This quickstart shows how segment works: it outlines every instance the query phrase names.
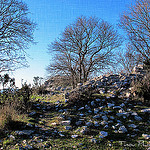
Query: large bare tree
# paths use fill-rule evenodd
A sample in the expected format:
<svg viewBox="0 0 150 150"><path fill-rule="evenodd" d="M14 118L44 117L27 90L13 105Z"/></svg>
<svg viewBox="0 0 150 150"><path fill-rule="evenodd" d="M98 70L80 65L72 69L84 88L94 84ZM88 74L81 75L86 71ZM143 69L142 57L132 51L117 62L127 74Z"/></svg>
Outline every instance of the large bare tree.
<svg viewBox="0 0 150 150"><path fill-rule="evenodd" d="M113 55L112 50L113 50L119 47L121 43L121 41L117 32L112 25L102 20L100 20L94 17L91 17L87 18L83 16L81 16L72 24L66 27L64 31L59 38L49 45L49 50L50 54L54 54L54 59L46 69L50 72L54 71L56 75L57 74L59 73L63 74L68 75L68 80L70 76L71 77L71 81L74 86L79 82L81 83L87 81L88 77L95 72L98 72L112 63L113 59L112 60Z"/></svg>
<svg viewBox="0 0 150 150"><path fill-rule="evenodd" d="M127 36L130 43L136 51L138 53L140 53L143 59L143 62L148 65L150 65L150 0L137 0L135 4L136 5L131 6L121 17L120 22L120 26L127 32Z"/></svg>
<svg viewBox="0 0 150 150"><path fill-rule="evenodd" d="M28 48L28 44L33 42L33 32L35 28L35 23L29 18L28 13L29 15L28 9L26 4L21 1L17 0L0 0L0 72L7 71L12 71L23 66L27 65L25 48Z"/></svg>

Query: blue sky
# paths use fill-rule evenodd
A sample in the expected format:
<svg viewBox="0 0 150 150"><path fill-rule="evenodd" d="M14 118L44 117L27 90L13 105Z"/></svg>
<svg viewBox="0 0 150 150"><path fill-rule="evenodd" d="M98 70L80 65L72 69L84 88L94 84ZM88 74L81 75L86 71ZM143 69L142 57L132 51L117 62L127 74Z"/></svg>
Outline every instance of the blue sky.
<svg viewBox="0 0 150 150"><path fill-rule="evenodd" d="M22 79L28 83L32 84L33 78L33 77L38 76L45 78L47 77L47 73L45 69L46 67L49 63L51 59L51 57L47 52L48 45L56 39L64 29L66 26L74 22L76 18L82 15L87 17L92 16L103 19L108 22L115 25L117 24L120 16L134 0L23 0L28 6L30 12L31 12L30 16L37 24L37 29L34 33L35 41L38 43L35 45L31 45L29 49L25 51L30 55L30 57L26 59L28 60L30 67L28 68L23 68L15 71L12 76L16 78L16 84L19 88L21 85L21 79Z"/></svg>

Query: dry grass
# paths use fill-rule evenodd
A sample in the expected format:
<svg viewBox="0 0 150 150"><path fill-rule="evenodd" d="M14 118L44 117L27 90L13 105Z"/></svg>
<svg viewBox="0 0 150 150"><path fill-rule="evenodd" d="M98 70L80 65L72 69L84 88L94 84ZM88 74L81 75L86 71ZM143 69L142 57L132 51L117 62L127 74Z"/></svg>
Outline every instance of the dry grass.
<svg viewBox="0 0 150 150"><path fill-rule="evenodd" d="M8 105L3 106L0 110L0 129L7 128L8 124L9 126L11 122L17 120L19 118L19 114L18 113L14 108L15 107Z"/></svg>

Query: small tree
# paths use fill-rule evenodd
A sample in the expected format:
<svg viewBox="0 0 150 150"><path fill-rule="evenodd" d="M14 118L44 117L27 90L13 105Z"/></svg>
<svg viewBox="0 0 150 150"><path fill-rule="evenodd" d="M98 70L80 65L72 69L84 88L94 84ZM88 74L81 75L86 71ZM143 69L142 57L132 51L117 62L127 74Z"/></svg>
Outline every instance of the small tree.
<svg viewBox="0 0 150 150"><path fill-rule="evenodd" d="M117 53L118 57L116 58L118 63L118 68L119 66L120 71L122 71L126 73L132 73L134 67L137 66L142 63L142 59L140 54L138 53L137 52L133 46L129 44L125 46L127 47L126 48L125 51L122 50Z"/></svg>
<svg viewBox="0 0 150 150"><path fill-rule="evenodd" d="M29 19L28 14L29 14L28 9L26 4L21 1L17 0L0 0L0 73L4 71L12 71L22 66L27 66L26 56L25 49L28 48L28 44L33 42L33 32L35 28L35 23L34 23Z"/></svg>
<svg viewBox="0 0 150 150"><path fill-rule="evenodd" d="M93 17L87 18L82 16L82 17L77 18L77 20L72 24L66 27L60 38L59 38L55 41L49 45L49 52L54 54L54 61L47 67L47 71L50 73L54 72L54 74L61 74L66 75L71 78L71 82L73 86L74 88L78 82L83 82L87 81L88 77L95 72L99 72L102 69L107 67L112 64L113 60L113 55L112 50L114 50L120 46L121 45L121 41L118 34L117 33L113 26L106 22Z"/></svg>
<svg viewBox="0 0 150 150"><path fill-rule="evenodd" d="M120 26L127 32L127 36L130 43L133 46L137 53L140 53L143 59L143 61L146 65L150 65L150 0L137 0L134 6L131 6L128 11L125 12L121 17L120 22Z"/></svg>

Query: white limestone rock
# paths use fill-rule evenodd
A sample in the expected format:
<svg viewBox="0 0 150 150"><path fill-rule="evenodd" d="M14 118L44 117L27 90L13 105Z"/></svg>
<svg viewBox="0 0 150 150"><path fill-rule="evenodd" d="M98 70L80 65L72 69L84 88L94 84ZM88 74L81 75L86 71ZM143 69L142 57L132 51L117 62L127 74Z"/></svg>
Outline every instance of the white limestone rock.
<svg viewBox="0 0 150 150"><path fill-rule="evenodd" d="M127 131L128 130L124 127L126 126L121 126L118 131L120 133L126 133Z"/></svg>
<svg viewBox="0 0 150 150"><path fill-rule="evenodd" d="M79 136L77 135L71 135L72 138L77 138Z"/></svg>
<svg viewBox="0 0 150 150"><path fill-rule="evenodd" d="M69 126L71 123L71 121L69 120L65 120L67 121L63 121L62 120L61 125L65 126Z"/></svg>
<svg viewBox="0 0 150 150"><path fill-rule="evenodd" d="M134 124L129 124L128 127L132 128L136 128L138 127Z"/></svg>
<svg viewBox="0 0 150 150"><path fill-rule="evenodd" d="M108 132L102 131L100 131L100 135L99 138L103 138L108 136Z"/></svg>
<svg viewBox="0 0 150 150"><path fill-rule="evenodd" d="M102 116L102 118L104 121L108 121L108 117L106 116Z"/></svg>
<svg viewBox="0 0 150 150"><path fill-rule="evenodd" d="M142 134L142 138L143 137L146 139L150 139L150 135L146 134Z"/></svg>

